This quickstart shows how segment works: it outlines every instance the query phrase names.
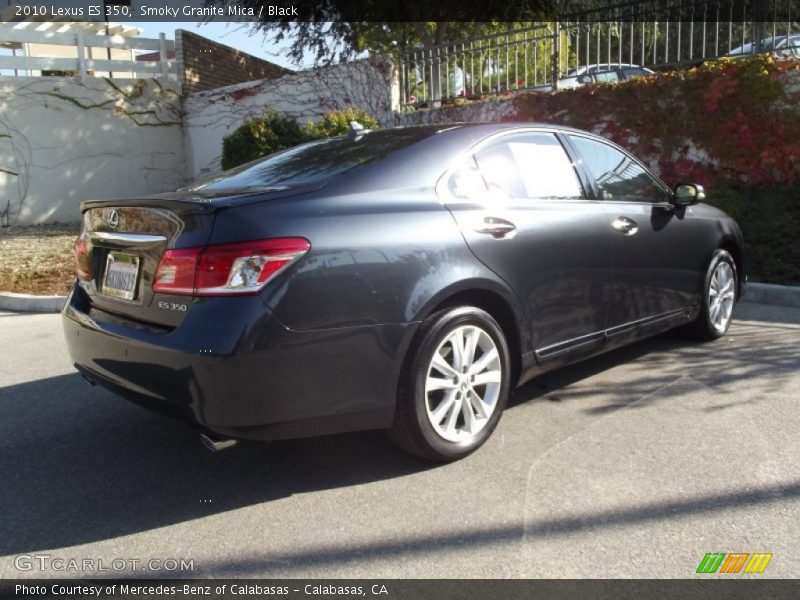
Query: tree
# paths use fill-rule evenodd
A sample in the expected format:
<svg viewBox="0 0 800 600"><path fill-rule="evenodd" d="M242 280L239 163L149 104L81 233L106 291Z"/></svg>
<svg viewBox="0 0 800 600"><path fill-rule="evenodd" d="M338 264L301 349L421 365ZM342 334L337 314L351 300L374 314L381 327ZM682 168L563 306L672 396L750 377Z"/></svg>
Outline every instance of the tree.
<svg viewBox="0 0 800 600"><path fill-rule="evenodd" d="M558 2L554 0L478 0L471 2L464 0L403 0L397 3L390 3L385 0L308 0L298 8L299 16L276 18L265 15L253 26L253 31L271 36L271 41L277 43L288 38L292 40L287 55L293 63L300 65L306 52L311 52L317 66L350 59L366 52L401 57L414 48L421 48L432 53L435 70L432 81L439 82L438 46L446 42L507 29L516 23L540 20L552 14ZM261 0L239 0L238 5L255 8L257 14ZM434 98L441 97L437 89L430 92ZM225 4L225 0L210 0L219 4Z"/></svg>

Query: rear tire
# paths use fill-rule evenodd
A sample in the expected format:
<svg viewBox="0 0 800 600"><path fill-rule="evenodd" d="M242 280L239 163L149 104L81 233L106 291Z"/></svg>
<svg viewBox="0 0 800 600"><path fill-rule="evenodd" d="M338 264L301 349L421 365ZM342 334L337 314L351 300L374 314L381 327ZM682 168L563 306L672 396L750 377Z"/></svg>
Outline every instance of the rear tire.
<svg viewBox="0 0 800 600"><path fill-rule="evenodd" d="M720 249L714 253L708 269L704 283L702 307L697 319L687 327L687 332L698 340L712 340L717 339L725 335L731 323L734 307L737 300L738 284L738 276L735 263L731 255L727 251Z"/></svg>
<svg viewBox="0 0 800 600"><path fill-rule="evenodd" d="M389 433L390 438L403 449L430 460L446 462L463 458L481 446L493 432L507 403L510 387L510 357L505 335L493 317L479 308L465 306L438 311L423 322L410 348L399 386L395 419Z"/></svg>

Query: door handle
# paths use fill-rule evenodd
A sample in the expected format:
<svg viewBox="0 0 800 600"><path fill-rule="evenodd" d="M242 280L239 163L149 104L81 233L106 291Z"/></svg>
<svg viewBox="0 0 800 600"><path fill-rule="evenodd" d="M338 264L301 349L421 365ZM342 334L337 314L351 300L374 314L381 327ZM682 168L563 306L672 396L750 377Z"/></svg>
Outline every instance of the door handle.
<svg viewBox="0 0 800 600"><path fill-rule="evenodd" d="M620 216L615 219L612 223L612 228L616 231L628 236L635 235L638 231L638 224L633 220L629 218Z"/></svg>
<svg viewBox="0 0 800 600"><path fill-rule="evenodd" d="M497 239L507 237L511 237L516 230L516 226L511 221L496 217L485 217L479 226L474 229L477 233L490 235Z"/></svg>

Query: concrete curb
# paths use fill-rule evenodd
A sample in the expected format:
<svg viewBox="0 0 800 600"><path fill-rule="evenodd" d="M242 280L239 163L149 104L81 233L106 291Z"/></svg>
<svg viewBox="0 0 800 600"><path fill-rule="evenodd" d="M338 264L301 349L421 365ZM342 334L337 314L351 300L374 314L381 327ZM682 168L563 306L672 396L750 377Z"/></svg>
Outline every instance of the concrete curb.
<svg viewBox="0 0 800 600"><path fill-rule="evenodd" d="M0 292L0 310L37 313L57 313L61 311L66 300L66 296L42 296L9 292Z"/></svg>
<svg viewBox="0 0 800 600"><path fill-rule="evenodd" d="M745 288L745 292L742 299L747 302L800 308L800 286L786 286L773 284L755 283L748 283Z"/></svg>

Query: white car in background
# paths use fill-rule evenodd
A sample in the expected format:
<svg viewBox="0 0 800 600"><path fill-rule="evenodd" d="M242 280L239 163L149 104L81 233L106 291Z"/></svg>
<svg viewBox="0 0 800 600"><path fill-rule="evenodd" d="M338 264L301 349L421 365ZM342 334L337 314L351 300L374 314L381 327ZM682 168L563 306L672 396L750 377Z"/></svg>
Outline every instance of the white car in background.
<svg viewBox="0 0 800 600"><path fill-rule="evenodd" d="M559 88L564 89L576 88L591 83L614 83L654 74L652 70L635 64L617 63L604 63L578 67L569 70L566 77L559 80Z"/></svg>
<svg viewBox="0 0 800 600"><path fill-rule="evenodd" d="M771 37L763 39L761 43L763 49L762 52L769 53L777 57L783 57L800 56L800 34L792 34ZM746 44L730 51L726 56L731 57L738 57L755 54L757 50L755 42Z"/></svg>

